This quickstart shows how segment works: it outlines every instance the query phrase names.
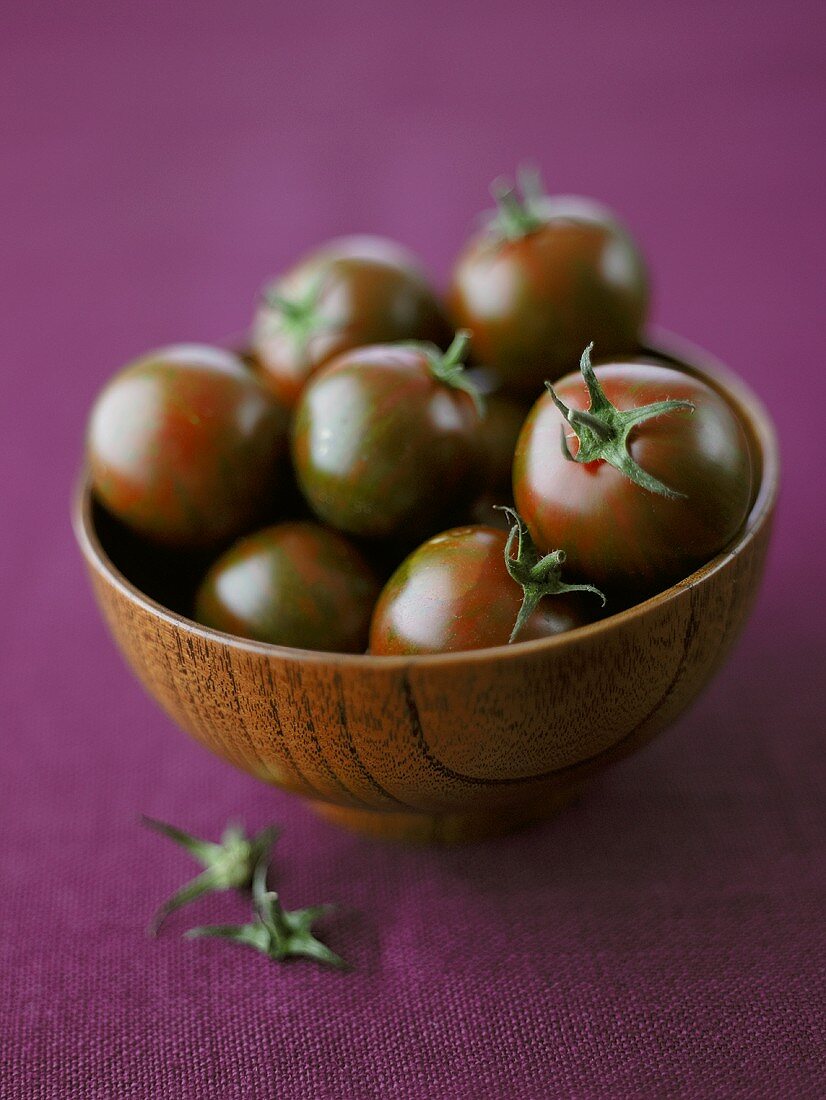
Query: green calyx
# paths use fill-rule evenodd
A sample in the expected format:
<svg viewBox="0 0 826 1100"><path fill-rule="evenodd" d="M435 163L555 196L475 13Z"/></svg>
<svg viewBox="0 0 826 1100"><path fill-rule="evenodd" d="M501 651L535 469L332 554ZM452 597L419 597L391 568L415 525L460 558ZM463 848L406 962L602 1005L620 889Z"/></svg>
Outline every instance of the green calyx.
<svg viewBox="0 0 826 1100"><path fill-rule="evenodd" d="M483 398L479 389L467 376L465 370L464 359L472 333L466 329L459 329L446 352L442 352L435 344L420 342L406 342L404 346L416 349L426 358L429 370L433 378L450 387L467 393L472 400L478 414L482 416L484 412Z"/></svg>
<svg viewBox="0 0 826 1100"><path fill-rule="evenodd" d="M249 838L239 826L229 825L222 835L220 843L204 841L163 822L144 816L143 823L183 847L204 867L204 871L180 889L159 908L149 926L150 935L156 935L167 916L175 910L207 893L232 889L250 889L255 869L260 862L267 859L279 831L272 826Z"/></svg>
<svg viewBox="0 0 826 1100"><path fill-rule="evenodd" d="M311 337L327 324L317 311L320 292L320 283L315 279L303 295L291 298L284 295L277 289L278 284L265 288L262 295L270 314L266 323L283 331L293 342L298 352L303 354Z"/></svg>
<svg viewBox="0 0 826 1100"><path fill-rule="evenodd" d="M579 442L579 447L576 455L571 454L563 427L562 432L562 449L567 459L583 464L601 460L613 466L636 484L653 493L672 499L684 498L685 494L670 488L647 472L634 461L629 450L629 435L636 426L665 413L675 411L695 411L694 403L684 400L665 400L626 410L620 410L608 400L594 372L590 356L593 346L593 342L584 350L580 363L580 369L589 393L590 405L587 411L571 409L559 398L549 382L544 383L556 406L574 430Z"/></svg>
<svg viewBox="0 0 826 1100"><path fill-rule="evenodd" d="M489 228L499 236L507 240L518 240L534 232L547 223L541 208L545 195L540 176L537 170L523 166L517 173L517 187L504 179L497 179L491 186L491 192L498 206L489 219Z"/></svg>
<svg viewBox="0 0 826 1100"><path fill-rule="evenodd" d="M189 938L202 937L219 937L244 946L251 947L273 959L280 961L290 957L303 956L340 969L348 969L348 964L312 934L312 925L330 911L332 907L323 905L290 911L284 909L276 893L266 889L266 860L262 858L255 867L252 885L253 902L255 917L251 923L243 925L222 925L195 927L184 934Z"/></svg>
<svg viewBox="0 0 826 1100"><path fill-rule="evenodd" d="M504 551L504 559L509 575L523 588L523 601L508 643L513 643L543 597L573 592L590 592L600 597L603 606L607 603L604 594L594 586L586 584L569 585L561 581L560 573L567 556L562 548L540 556L522 519L516 511L507 506L497 506L510 518L511 525ZM512 556L515 541L516 545L516 555Z"/></svg>

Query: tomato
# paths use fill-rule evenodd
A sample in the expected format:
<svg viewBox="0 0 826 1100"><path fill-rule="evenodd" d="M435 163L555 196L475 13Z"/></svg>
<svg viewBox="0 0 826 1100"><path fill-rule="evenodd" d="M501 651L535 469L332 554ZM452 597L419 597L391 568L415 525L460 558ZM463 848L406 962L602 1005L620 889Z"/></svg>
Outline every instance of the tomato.
<svg viewBox="0 0 826 1100"><path fill-rule="evenodd" d="M480 481L481 488L475 499L454 518L457 525L485 525L508 530L510 525L502 506L512 504L512 469L515 447L522 426L531 406L498 392L485 397L484 416L477 435L481 452Z"/></svg>
<svg viewBox="0 0 826 1100"><path fill-rule="evenodd" d="M459 334L445 355L429 345L378 345L345 353L319 372L305 390L294 415L292 451L298 483L316 515L336 528L356 535L378 537L403 536L410 542L437 529L436 522L446 510L471 497L479 475L480 460L477 438L480 422L478 396L463 376L460 360L468 335Z"/></svg>
<svg viewBox="0 0 826 1100"><path fill-rule="evenodd" d="M265 517L272 508L281 467L286 463L287 418L285 412L235 355L215 348L181 344L153 352L127 366L105 386L92 407L87 434L87 458L95 493L106 508L138 533L164 544L181 547L207 547L236 536Z"/></svg>
<svg viewBox="0 0 826 1100"><path fill-rule="evenodd" d="M252 350L263 378L284 405L294 406L309 377L332 358L355 347L408 339L434 342L444 348L451 335L442 309L413 256L396 244L379 237L357 236L336 240L302 260L288 273L265 289L262 302L253 321Z"/></svg>
<svg viewBox="0 0 826 1100"><path fill-rule="evenodd" d="M592 368L587 348L578 374L568 375L536 402L521 432L514 461L514 498L539 550L564 545L571 570L587 570L589 579L610 591L625 588L642 598L681 579L722 550L743 525L751 502L752 476L748 443L739 419L725 400L701 380L677 369L640 362L621 362Z"/></svg>
<svg viewBox="0 0 826 1100"><path fill-rule="evenodd" d="M648 308L648 277L639 249L611 212L590 200L576 197L549 197L540 193L537 181L523 181L524 198L520 201L510 187L495 190L500 209L487 227L468 242L454 269L448 300L455 323L473 331L472 350L476 358L499 371L510 390L534 397L547 379L554 380L571 368L587 342L594 341L602 357L636 351Z"/></svg>
<svg viewBox="0 0 826 1100"><path fill-rule="evenodd" d="M272 526L243 538L221 556L209 570L196 595L195 618L203 624L228 633L279 645L335 652L363 652L366 647L371 613L380 587L362 554L343 536L313 522L289 522Z"/></svg>
<svg viewBox="0 0 826 1100"><path fill-rule="evenodd" d="M593 610L578 592L596 592L588 586L567 586L558 576L565 554L557 552L541 563L517 518L509 534L485 525L458 527L430 538L403 562L384 587L374 611L370 631L370 652L374 654L415 654L470 650L553 636L594 619ZM515 559L511 554L517 537L520 545Z"/></svg>
<svg viewBox="0 0 826 1100"><path fill-rule="evenodd" d="M531 407L503 394L497 393L485 399L484 414L478 435L483 456L483 482L486 493L509 496L511 487L513 458L517 441L523 424Z"/></svg>

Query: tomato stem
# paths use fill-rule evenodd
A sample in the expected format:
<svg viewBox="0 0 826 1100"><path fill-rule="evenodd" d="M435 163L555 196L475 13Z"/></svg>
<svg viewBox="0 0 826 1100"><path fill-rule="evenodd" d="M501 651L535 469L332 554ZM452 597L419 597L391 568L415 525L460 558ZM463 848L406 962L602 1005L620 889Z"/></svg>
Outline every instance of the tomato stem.
<svg viewBox="0 0 826 1100"><path fill-rule="evenodd" d="M272 309L278 311L291 321L304 321L311 308L310 303L290 299L273 290L266 290L265 295L265 300Z"/></svg>
<svg viewBox="0 0 826 1100"><path fill-rule="evenodd" d="M524 202L528 207L540 204L547 196L543 185L540 171L535 165L523 164L517 169L517 178Z"/></svg>
<svg viewBox="0 0 826 1100"><path fill-rule="evenodd" d="M209 892L249 888L252 883L254 869L258 862L267 858L279 831L271 826L248 838L238 826L230 825L226 828L219 843L202 840L163 822L144 816L143 823L186 849L205 868L201 873L181 888L158 909L149 927L149 934L156 935L167 916L178 908Z"/></svg>
<svg viewBox="0 0 826 1100"><path fill-rule="evenodd" d="M267 868L265 859L261 859L255 867L252 879L254 918L251 924L204 926L191 929L185 934L188 938L215 937L253 948L273 959L281 961L294 956L307 957L340 969L349 969L348 964L315 936L311 926L333 908L327 905L314 906L292 911L285 910L277 893L267 890L266 879Z"/></svg>
<svg viewBox="0 0 826 1100"><path fill-rule="evenodd" d="M425 356L432 377L444 384L467 393L480 417L484 414L484 406L481 392L475 383L467 377L463 360L471 338L471 332L466 329L459 329L447 350L443 352L434 344L415 342L405 342L404 346L416 348Z"/></svg>
<svg viewBox="0 0 826 1100"><path fill-rule="evenodd" d="M265 288L261 294L268 309L266 320L267 327L282 331L293 341L296 351L301 355L305 355L310 338L327 324L318 313L318 304L321 286L315 279L301 297L290 297L280 292L278 282Z"/></svg>
<svg viewBox="0 0 826 1100"><path fill-rule="evenodd" d="M561 568L566 559L565 550L558 549L540 557L523 520L515 510L507 506L496 506L506 514L512 523L503 554L509 575L523 588L523 600L508 643L514 642L543 597L579 591L592 593L600 597L604 607L607 599L600 590L589 584L567 584L560 579ZM516 542L516 556L512 553Z"/></svg>
<svg viewBox="0 0 826 1100"><path fill-rule="evenodd" d="M530 211L527 203L520 199L514 187L501 179L492 185L491 192L497 204L497 211L492 224L494 229L508 240L518 240L536 231L543 224L542 220Z"/></svg>
<svg viewBox="0 0 826 1100"><path fill-rule="evenodd" d="M471 335L470 330L466 329L461 329L456 332L452 341L442 358L442 363L443 367L463 366L464 356L470 341Z"/></svg>
<svg viewBox="0 0 826 1100"><path fill-rule="evenodd" d="M491 186L491 193L498 207L490 219L490 228L507 240L518 240L534 232L545 224L545 219L540 212L540 205L545 196L539 172L533 168L522 166L517 173L517 188L504 178L497 179Z"/></svg>
<svg viewBox="0 0 826 1100"><path fill-rule="evenodd" d="M638 465L631 456L629 449L629 436L633 428L651 419L672 411L694 411L695 405L687 400L665 400L626 410L620 410L609 401L594 371L590 357L594 344L590 343L583 352L580 363L580 369L589 393L590 406L587 411L571 409L559 398L550 382L544 383L556 406L574 430L579 442L577 454L571 454L563 427L561 435L563 453L567 459L581 463L603 461L613 466L636 484L653 493L672 499L682 498L686 495L667 486Z"/></svg>

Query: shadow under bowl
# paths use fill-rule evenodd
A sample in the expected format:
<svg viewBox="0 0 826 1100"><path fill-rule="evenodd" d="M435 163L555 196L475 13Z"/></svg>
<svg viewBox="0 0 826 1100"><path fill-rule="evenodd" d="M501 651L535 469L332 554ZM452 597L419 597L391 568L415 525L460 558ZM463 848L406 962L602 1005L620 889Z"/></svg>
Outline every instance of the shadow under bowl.
<svg viewBox="0 0 826 1100"><path fill-rule="evenodd" d="M732 545L693 574L653 598L600 621L553 638L486 650L416 657L377 657L304 651L249 641L201 626L165 604L181 609L200 572L188 561L157 560L97 507L87 481L78 488L73 511L74 528L102 615L133 673L175 722L219 756L252 775L308 799L319 812L341 824L372 835L430 842L480 839L546 818L568 802L592 774L635 751L670 724L697 696L723 662L749 614L761 579L778 486L779 460L774 429L758 398L741 382L703 352L665 336L644 349L704 380L728 400L745 426L756 476L753 503L746 524Z"/></svg>

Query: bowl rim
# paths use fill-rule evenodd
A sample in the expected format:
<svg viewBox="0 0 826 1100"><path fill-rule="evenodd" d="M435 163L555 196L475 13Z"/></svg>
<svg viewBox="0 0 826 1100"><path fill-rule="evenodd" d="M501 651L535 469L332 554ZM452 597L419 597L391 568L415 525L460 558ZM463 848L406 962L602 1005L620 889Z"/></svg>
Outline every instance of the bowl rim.
<svg viewBox="0 0 826 1100"><path fill-rule="evenodd" d="M677 365L705 381L733 402L742 419L747 419L760 451L761 479L751 508L740 534L725 549L690 575L646 600L604 618L551 637L501 646L444 653L400 655L352 654L302 649L247 639L207 627L165 607L141 591L117 567L100 544L93 518L91 485L85 469L76 482L72 505L72 529L85 559L111 586L145 611L188 634L247 653L310 664L367 669L417 668L514 660L531 657L577 640L617 629L622 624L650 613L652 608L671 603L709 577L725 568L758 534L773 511L779 488L779 451L776 431L766 408L749 386L709 353L682 338L656 328L649 333L641 351L675 361Z"/></svg>

